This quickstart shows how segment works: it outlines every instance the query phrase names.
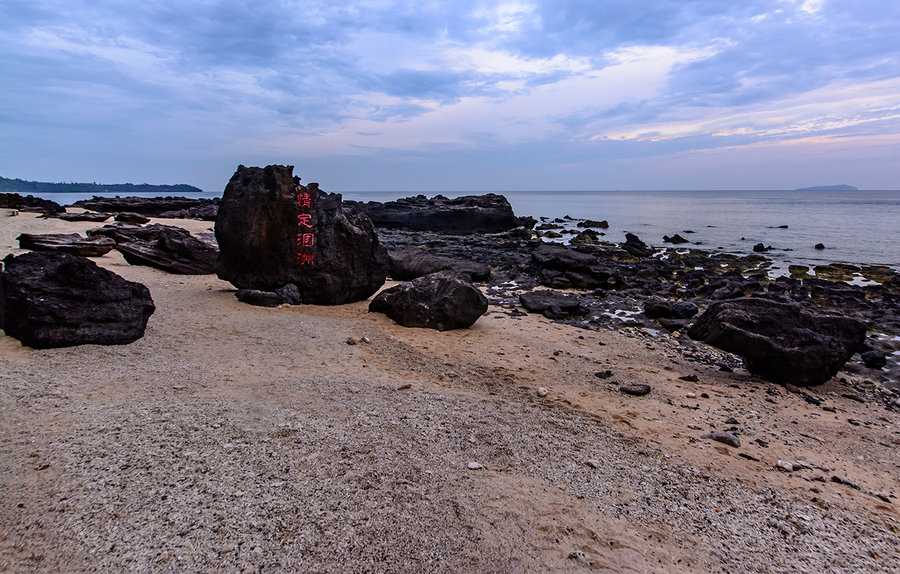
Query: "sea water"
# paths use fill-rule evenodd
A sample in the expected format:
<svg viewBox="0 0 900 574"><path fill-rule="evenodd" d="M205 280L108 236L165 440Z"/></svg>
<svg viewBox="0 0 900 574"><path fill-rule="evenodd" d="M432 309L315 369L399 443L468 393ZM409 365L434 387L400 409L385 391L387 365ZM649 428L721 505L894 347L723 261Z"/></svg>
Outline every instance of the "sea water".
<svg viewBox="0 0 900 574"><path fill-rule="evenodd" d="M633 233L650 245L657 247L672 246L663 242L663 235L680 234L697 248L749 254L755 244L761 243L774 248L765 255L773 260L775 266L785 270L789 264L814 265L836 262L860 265L883 264L900 270L900 191L770 191L503 191L517 215L554 218L569 217L609 221L604 240L623 242L627 231ZM343 192L344 199L362 201L389 201L416 193L382 191L372 192ZM65 204L88 198L91 194L46 193L39 196ZM474 194L466 191L441 192L446 197ZM202 193L187 196L213 198L222 193ZM819 242L825 245L825 250L814 249ZM436 193L424 193L430 197Z"/></svg>

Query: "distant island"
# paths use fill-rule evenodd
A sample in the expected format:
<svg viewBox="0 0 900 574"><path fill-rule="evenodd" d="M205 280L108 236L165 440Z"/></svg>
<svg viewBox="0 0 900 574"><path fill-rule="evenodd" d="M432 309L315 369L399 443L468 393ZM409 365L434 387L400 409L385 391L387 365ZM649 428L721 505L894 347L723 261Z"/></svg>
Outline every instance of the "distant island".
<svg viewBox="0 0 900 574"><path fill-rule="evenodd" d="M818 186L802 188L796 188L796 191L858 191L858 188L853 186L844 184L838 185L832 185Z"/></svg>
<svg viewBox="0 0 900 574"><path fill-rule="evenodd" d="M167 195L178 195L186 193L203 193L202 189L186 184L164 185L138 184L108 184L86 183L55 183L30 181L0 177L0 193L16 193L21 194L46 193L114 193L119 194L152 193Z"/></svg>

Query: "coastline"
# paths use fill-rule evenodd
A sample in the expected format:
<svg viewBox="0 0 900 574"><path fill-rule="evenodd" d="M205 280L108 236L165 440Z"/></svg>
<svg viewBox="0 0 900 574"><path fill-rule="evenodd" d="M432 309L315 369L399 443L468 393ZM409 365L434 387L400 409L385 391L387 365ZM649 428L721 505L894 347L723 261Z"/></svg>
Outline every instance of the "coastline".
<svg viewBox="0 0 900 574"><path fill-rule="evenodd" d="M821 405L740 370L721 372L713 349L706 365L675 337L637 327L591 331L495 305L470 330L442 332L401 328L382 315L366 313L366 302L334 307L303 306L267 309L237 303L232 286L212 276L181 276L127 264L115 250L94 261L149 288L157 306L144 338L127 346L32 350L0 337L0 467L0 567L20 571L213 568L412 571L523 570L761 571L894 570L898 567L898 413L883 404L884 393L858 370L845 370L823 386L807 389ZM82 232L98 225L37 218L24 212L0 225L0 255L19 252L13 239L20 233ZM736 449L701 438L707 431L738 426L743 443ZM211 222L153 219L198 233L208 232ZM619 386L640 383L654 388L645 398L624 395ZM777 461L796 462L797 470L784 471Z"/></svg>

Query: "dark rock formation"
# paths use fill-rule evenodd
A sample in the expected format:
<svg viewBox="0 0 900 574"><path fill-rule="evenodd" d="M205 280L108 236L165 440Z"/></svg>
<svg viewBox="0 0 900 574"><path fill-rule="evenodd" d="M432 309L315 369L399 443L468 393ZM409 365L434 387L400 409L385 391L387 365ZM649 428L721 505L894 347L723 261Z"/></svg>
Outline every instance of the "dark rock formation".
<svg viewBox="0 0 900 574"><path fill-rule="evenodd" d="M875 350L871 350L861 353L861 358L866 366L873 369L881 369L887 365L887 360L884 354Z"/></svg>
<svg viewBox="0 0 900 574"><path fill-rule="evenodd" d="M193 207L171 211L164 211L158 216L164 218L187 219L193 219L211 221L216 219L218 211L218 204L217 199L213 201L206 201Z"/></svg>
<svg viewBox="0 0 900 574"><path fill-rule="evenodd" d="M62 213L58 215L58 218L65 221L74 222L87 221L97 223L104 222L110 218L111 214L87 211L80 213Z"/></svg>
<svg viewBox="0 0 900 574"><path fill-rule="evenodd" d="M600 235L592 229L588 228L583 230L570 240L570 244L596 244L600 243Z"/></svg>
<svg viewBox="0 0 900 574"><path fill-rule="evenodd" d="M687 301L681 301L673 302L656 299L649 299L644 302L644 313L648 318L655 319L663 318L668 319L688 319L693 317L699 312L698 308L694 303Z"/></svg>
<svg viewBox="0 0 900 574"><path fill-rule="evenodd" d="M760 253L769 251L773 249L771 246L766 247L766 245L762 243L758 243L753 246L753 252Z"/></svg>
<svg viewBox="0 0 900 574"><path fill-rule="evenodd" d="M282 304L297 305L302 302L301 296L297 287L293 284L288 284L283 287L274 291L263 291L252 289L246 289L238 290L235 294L238 300L245 303L258 306L273 307L278 306Z"/></svg>
<svg viewBox="0 0 900 574"><path fill-rule="evenodd" d="M490 280L490 266L470 260L436 256L418 248L407 248L400 250L388 252L390 263L390 276L395 280L406 281L443 270L448 270L458 274L468 276L470 281L484 282Z"/></svg>
<svg viewBox="0 0 900 574"><path fill-rule="evenodd" d="M593 228L608 229L610 224L605 220L599 221L589 220L580 221L577 225L577 227L588 228Z"/></svg>
<svg viewBox="0 0 900 574"><path fill-rule="evenodd" d="M131 212L121 212L115 215L115 221L125 223L144 224L149 222L150 218L146 216L139 213Z"/></svg>
<svg viewBox="0 0 900 574"><path fill-rule="evenodd" d="M163 213L167 213L166 217L173 217L172 214L185 210L189 214L195 209L209 210L213 206L218 205L219 198L203 199L191 199L184 197L156 197L152 198L129 196L131 197L115 197L111 198L95 196L91 199L77 201L72 205L86 209L104 212L132 212L151 217L163 217Z"/></svg>
<svg viewBox="0 0 900 574"><path fill-rule="evenodd" d="M825 249L825 245L822 243L818 243L813 247L817 250L823 250Z"/></svg>
<svg viewBox="0 0 900 574"><path fill-rule="evenodd" d="M370 202L345 202L356 212L364 212L369 216L376 227L391 228L401 228L423 231L434 231L455 234L484 233L496 233L527 225L534 222L533 218L521 219L515 217L511 206L505 196L494 194L487 194L478 196L465 196L452 199L439 195L429 199L422 195L400 199L386 203Z"/></svg>
<svg viewBox="0 0 900 574"><path fill-rule="evenodd" d="M621 245L622 249L635 257L649 257L655 252L635 235L631 233L626 233L626 243Z"/></svg>
<svg viewBox="0 0 900 574"><path fill-rule="evenodd" d="M297 287L305 304L340 304L366 299L383 285L388 269L387 252L380 243L370 220L364 213L348 214L342 209L341 195L322 192L315 183L303 187L292 174L293 167L272 165L265 168L239 166L224 191L215 225L215 233L220 251L218 276L240 288L272 291L290 283Z"/></svg>
<svg viewBox="0 0 900 574"><path fill-rule="evenodd" d="M801 310L800 305L776 302L757 298L743 298L713 304L698 318L687 333L691 338L704 341L714 346L742 357L748 370L775 382L806 386L823 383L836 374L851 356L862 347L866 333L866 324L856 319L841 316L812 314Z"/></svg>
<svg viewBox="0 0 900 574"><path fill-rule="evenodd" d="M576 251L570 248L558 245L541 244L532 254L533 263L539 268L537 274L540 282L547 286L557 288L570 288L575 287L586 288L619 289L622 285L622 280L614 271L600 263L597 257Z"/></svg>
<svg viewBox="0 0 900 574"><path fill-rule="evenodd" d="M528 311L542 314L551 319L558 319L573 315L582 316L589 312L589 307L583 304L581 298L576 295L563 293L551 290L537 290L520 294L519 299L521 305Z"/></svg>
<svg viewBox="0 0 900 574"><path fill-rule="evenodd" d="M115 241L105 237L86 238L76 233L70 234L29 234L23 233L17 238L20 248L36 251L55 251L88 257L96 257L103 256L115 247Z"/></svg>
<svg viewBox="0 0 900 574"><path fill-rule="evenodd" d="M0 208L5 208L12 209L24 212L51 213L65 213L65 208L53 201L39 198L31 195L23 196L16 193L0 193Z"/></svg>
<svg viewBox="0 0 900 574"><path fill-rule="evenodd" d="M677 233L672 236L663 236L663 241L667 243L680 244L689 243L689 241Z"/></svg>
<svg viewBox="0 0 900 574"><path fill-rule="evenodd" d="M216 247L191 235L186 229L174 226L155 224L143 226L121 222L86 231L90 237L109 237L117 243L116 247L130 264L151 266L171 273L182 274L211 274L216 272L218 252Z"/></svg>
<svg viewBox="0 0 900 574"><path fill-rule="evenodd" d="M382 291L372 301L369 306L369 311L383 313L403 326L431 328L441 331L469 327L487 310L488 302L485 296L470 283L451 272L444 271L425 276Z"/></svg>
<svg viewBox="0 0 900 574"><path fill-rule="evenodd" d="M63 253L43 252L31 252L16 257L8 256L4 259L5 270L0 274L0 325L8 335L19 339L24 345L36 348L47 348L89 344L124 344L132 342L143 336L148 319L155 309L150 293L144 285L126 280L112 272L98 266L87 258Z"/></svg>

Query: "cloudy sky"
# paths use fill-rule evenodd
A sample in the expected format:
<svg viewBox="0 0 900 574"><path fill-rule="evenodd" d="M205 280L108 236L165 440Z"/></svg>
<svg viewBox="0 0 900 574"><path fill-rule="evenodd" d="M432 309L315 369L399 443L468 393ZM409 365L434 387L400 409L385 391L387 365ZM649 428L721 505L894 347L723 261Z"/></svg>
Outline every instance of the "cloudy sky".
<svg viewBox="0 0 900 574"><path fill-rule="evenodd" d="M790 189L801 186L846 183L869 189L900 189L900 2L872 0L421 0L417 1L215 0L13 0L0 2L0 176L47 181L186 183L221 192L237 165L291 164L304 181L319 181L326 190L702 189Z"/></svg>

